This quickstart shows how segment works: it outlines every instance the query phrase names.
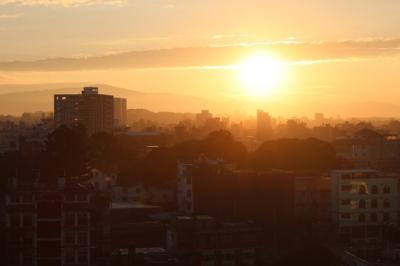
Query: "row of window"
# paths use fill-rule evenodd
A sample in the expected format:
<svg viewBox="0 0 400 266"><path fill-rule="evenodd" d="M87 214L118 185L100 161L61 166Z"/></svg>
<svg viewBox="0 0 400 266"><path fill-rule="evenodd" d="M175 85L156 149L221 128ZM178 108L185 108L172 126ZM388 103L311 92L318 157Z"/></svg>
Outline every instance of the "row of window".
<svg viewBox="0 0 400 266"><path fill-rule="evenodd" d="M79 232L71 231L66 231L64 234L64 243L68 245L88 245L89 235L87 231L77 231Z"/></svg>
<svg viewBox="0 0 400 266"><path fill-rule="evenodd" d="M366 185L359 185L358 188L358 193L361 194L367 194L367 189ZM351 185L342 185L341 188L342 191L351 192L353 191L353 186ZM370 190L370 193L373 194L378 194L379 192L378 186L377 185L373 185ZM385 194L389 194L390 192L390 186L386 185L383 188L382 193Z"/></svg>
<svg viewBox="0 0 400 266"><path fill-rule="evenodd" d="M64 218L64 225L67 226L88 226L89 224L89 213L87 212L66 212Z"/></svg>
<svg viewBox="0 0 400 266"><path fill-rule="evenodd" d="M7 217L7 225L10 227L31 227L33 224L33 215L31 214L19 213L12 213L14 214L9 214ZM87 212L68 212L65 214L64 221L64 225L69 226L88 226L89 220L89 213Z"/></svg>
<svg viewBox="0 0 400 266"><path fill-rule="evenodd" d="M12 194L8 195L8 202L13 204L20 203L32 203L33 199L33 195L31 194L27 194L23 193L25 194Z"/></svg>
<svg viewBox="0 0 400 266"><path fill-rule="evenodd" d="M358 208L363 209L364 209L367 207L366 200L362 199L358 201ZM384 199L383 202L383 208L390 208L391 206L390 200L388 199ZM372 199L371 202L370 207L373 208L378 208L378 200L376 199ZM342 200L341 203L343 205L351 205L351 200L349 199L344 199L346 200Z"/></svg>
<svg viewBox="0 0 400 266"><path fill-rule="evenodd" d="M375 178L377 177L377 173L367 173L357 172L359 173L354 173L342 174L341 177L342 180L358 179Z"/></svg>
<svg viewBox="0 0 400 266"><path fill-rule="evenodd" d="M34 199L33 194L24 193L22 194L12 194L8 195L8 202L12 204L23 203L32 203ZM73 193L69 193L64 196L65 201L70 202L87 202L88 200L88 195L83 193L76 193L78 194Z"/></svg>
<svg viewBox="0 0 400 266"><path fill-rule="evenodd" d="M369 221L372 222L378 222L378 214L376 213L371 213L369 217ZM366 214L362 213L360 214L358 214L358 222L363 223L367 222L366 221ZM390 214L388 213L383 213L382 217L382 221L385 222L389 222L390 220ZM341 216L342 219L349 219L351 218L351 214L349 213L342 213Z"/></svg>
<svg viewBox="0 0 400 266"><path fill-rule="evenodd" d="M8 222L8 227L32 227L33 223L33 216L30 214L19 213L15 213L13 214L9 214L7 218Z"/></svg>
<svg viewBox="0 0 400 266"><path fill-rule="evenodd" d="M88 253L89 249L85 248L75 249L71 248L67 248L65 249L64 260L65 264L74 264L78 263L87 264L88 262L89 255Z"/></svg>

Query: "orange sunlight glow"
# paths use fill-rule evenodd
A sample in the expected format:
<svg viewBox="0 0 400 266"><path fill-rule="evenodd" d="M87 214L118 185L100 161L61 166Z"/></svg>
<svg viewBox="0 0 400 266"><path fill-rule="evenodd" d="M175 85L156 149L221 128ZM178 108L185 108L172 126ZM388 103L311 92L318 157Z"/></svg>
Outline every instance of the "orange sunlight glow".
<svg viewBox="0 0 400 266"><path fill-rule="evenodd" d="M238 66L238 77L246 91L246 94L253 97L259 97L271 95L278 87L285 75L285 68L283 63L277 58L267 54L262 53L258 53L252 55L241 62Z"/></svg>

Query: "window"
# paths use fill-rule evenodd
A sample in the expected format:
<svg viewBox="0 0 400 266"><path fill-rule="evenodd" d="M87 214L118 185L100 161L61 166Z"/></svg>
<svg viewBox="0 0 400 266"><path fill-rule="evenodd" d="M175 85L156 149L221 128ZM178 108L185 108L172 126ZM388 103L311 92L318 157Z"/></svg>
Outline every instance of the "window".
<svg viewBox="0 0 400 266"><path fill-rule="evenodd" d="M82 232L78 232L78 239L77 241L78 245L87 245L88 241L88 233L84 231Z"/></svg>
<svg viewBox="0 0 400 266"><path fill-rule="evenodd" d="M365 216L362 212L360 215L359 213L359 219L358 219L360 223L365 223Z"/></svg>
<svg viewBox="0 0 400 266"><path fill-rule="evenodd" d="M78 221L77 222L79 226L87 226L88 224L88 213L84 212L80 212L79 214L78 212L77 219Z"/></svg>
<svg viewBox="0 0 400 266"><path fill-rule="evenodd" d="M9 196L10 202L11 203L18 203L19 201L19 197L17 196L19 195L13 194Z"/></svg>
<svg viewBox="0 0 400 266"><path fill-rule="evenodd" d="M75 243L75 232L73 231L66 231L64 235L64 243L70 245L74 245Z"/></svg>
<svg viewBox="0 0 400 266"><path fill-rule="evenodd" d="M33 202L32 201L32 195L30 194L23 194L22 197L22 202L27 203Z"/></svg>
<svg viewBox="0 0 400 266"><path fill-rule="evenodd" d="M350 185L342 185L341 188L342 191L348 191L348 192L352 191L352 186Z"/></svg>
<svg viewBox="0 0 400 266"><path fill-rule="evenodd" d="M192 191L190 189L186 191L186 195L187 197L191 197L192 195Z"/></svg>
<svg viewBox="0 0 400 266"><path fill-rule="evenodd" d="M360 185L359 188L359 194L366 194L366 187L364 185Z"/></svg>
<svg viewBox="0 0 400 266"><path fill-rule="evenodd" d="M371 208L378 208L378 203L377 199L373 199L371 202Z"/></svg>
<svg viewBox="0 0 400 266"><path fill-rule="evenodd" d="M82 263L86 264L88 261L88 249L84 248L83 249L79 249L78 252L77 259L78 263Z"/></svg>
<svg viewBox="0 0 400 266"><path fill-rule="evenodd" d="M373 187L372 185L371 192L373 194L378 194L378 188L375 184Z"/></svg>
<svg viewBox="0 0 400 266"><path fill-rule="evenodd" d="M75 201L75 194L71 193L69 193L65 195L65 200L68 201Z"/></svg>
<svg viewBox="0 0 400 266"><path fill-rule="evenodd" d="M342 219L350 219L351 216L350 213L342 213L341 216Z"/></svg>
<svg viewBox="0 0 400 266"><path fill-rule="evenodd" d="M65 251L65 263L68 264L75 264L75 253L74 249L70 248L66 248Z"/></svg>
<svg viewBox="0 0 400 266"><path fill-rule="evenodd" d="M377 214L376 213L372 213L370 218L371 220L371 222L377 222L378 218L377 220Z"/></svg>
<svg viewBox="0 0 400 266"><path fill-rule="evenodd" d="M366 204L365 200L360 200L359 203L359 208L363 208L362 209L366 208Z"/></svg>
<svg viewBox="0 0 400 266"><path fill-rule="evenodd" d="M20 216L17 214L12 214L10 215L9 216L9 223L10 227L20 227Z"/></svg>
<svg viewBox="0 0 400 266"><path fill-rule="evenodd" d="M383 193L385 194L389 194L390 192L390 187L387 185L385 185L383 189Z"/></svg>
<svg viewBox="0 0 400 266"><path fill-rule="evenodd" d="M81 193L77 195L77 201L87 201L87 194L86 194Z"/></svg>
<svg viewBox="0 0 400 266"><path fill-rule="evenodd" d="M386 208L390 208L391 204L390 206L390 201L388 199L384 199L383 203L383 207Z"/></svg>
<svg viewBox="0 0 400 266"><path fill-rule="evenodd" d="M73 212L67 212L65 215L65 219L64 217L65 221L64 220L65 224L65 225L70 226L75 226L75 213Z"/></svg>
<svg viewBox="0 0 400 266"><path fill-rule="evenodd" d="M390 217L389 213L383 213L383 221L385 222L389 222L390 221Z"/></svg>
<svg viewBox="0 0 400 266"><path fill-rule="evenodd" d="M32 215L26 214L24 215L23 216L23 227L31 227L33 222Z"/></svg>
<svg viewBox="0 0 400 266"><path fill-rule="evenodd" d="M342 200L342 205L350 205L351 204L351 200L347 199L346 200Z"/></svg>
<svg viewBox="0 0 400 266"><path fill-rule="evenodd" d="M25 246L32 246L33 242L33 236L31 231L29 230L23 234L22 237L22 241Z"/></svg>
<svg viewBox="0 0 400 266"><path fill-rule="evenodd" d="M192 180L191 176L187 176L186 178L186 182L189 186L190 185L192 184Z"/></svg>
<svg viewBox="0 0 400 266"><path fill-rule="evenodd" d="M347 180L351 179L351 175L349 174L343 174L341 177L342 180Z"/></svg>

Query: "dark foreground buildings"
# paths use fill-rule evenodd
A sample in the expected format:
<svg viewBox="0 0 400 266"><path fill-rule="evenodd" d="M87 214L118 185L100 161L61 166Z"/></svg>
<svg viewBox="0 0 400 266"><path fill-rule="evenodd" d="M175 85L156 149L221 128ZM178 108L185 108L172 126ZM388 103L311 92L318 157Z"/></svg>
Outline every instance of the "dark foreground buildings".
<svg viewBox="0 0 400 266"><path fill-rule="evenodd" d="M46 183L35 180L23 181L14 179L10 179L8 188L5 194L5 215L4 234L6 258L2 260L2 265L16 266L21 265L50 266L73 265L107 265L110 257L108 244L109 230L107 225L109 210L109 194L95 192L91 187L72 182L65 182L65 178L59 178L57 183Z"/></svg>

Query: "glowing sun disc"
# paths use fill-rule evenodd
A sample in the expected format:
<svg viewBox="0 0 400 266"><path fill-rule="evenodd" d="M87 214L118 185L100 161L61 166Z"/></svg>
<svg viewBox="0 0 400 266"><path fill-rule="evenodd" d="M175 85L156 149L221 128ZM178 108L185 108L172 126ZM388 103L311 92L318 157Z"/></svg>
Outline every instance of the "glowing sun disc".
<svg viewBox="0 0 400 266"><path fill-rule="evenodd" d="M259 53L251 56L244 60L239 66L239 78L242 83L246 88L248 94L252 96L264 96L271 93L279 84L283 78L283 74L284 70L283 63L271 56L265 54Z"/></svg>

